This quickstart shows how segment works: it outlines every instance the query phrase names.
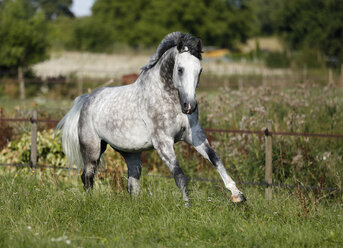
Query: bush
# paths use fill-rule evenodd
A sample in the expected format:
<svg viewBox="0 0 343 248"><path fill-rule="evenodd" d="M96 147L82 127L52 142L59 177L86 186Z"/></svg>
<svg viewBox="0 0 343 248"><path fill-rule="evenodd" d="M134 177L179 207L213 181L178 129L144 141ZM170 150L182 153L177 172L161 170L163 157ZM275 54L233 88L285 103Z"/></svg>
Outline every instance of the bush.
<svg viewBox="0 0 343 248"><path fill-rule="evenodd" d="M290 65L290 60L285 52L280 52L276 51L274 52L270 52L266 55L265 62L267 67L272 68L288 68Z"/></svg>
<svg viewBox="0 0 343 248"><path fill-rule="evenodd" d="M325 66L324 63L324 59L323 61L322 56L318 50L307 48L305 48L300 51L294 53L293 58L294 63L296 67L301 68L305 67L304 66L308 68L321 68Z"/></svg>
<svg viewBox="0 0 343 248"><path fill-rule="evenodd" d="M54 138L53 129L48 130L44 130L38 133L37 137L37 151L38 163L47 165L66 166L66 161L62 149L61 142L56 138ZM6 147L0 152L0 163L30 163L31 141L31 133L26 133L21 136L19 140L12 141L8 143Z"/></svg>
<svg viewBox="0 0 343 248"><path fill-rule="evenodd" d="M73 28L70 39L66 45L67 48L73 50L85 51L96 52L108 52L112 47L113 43L112 31L110 27L96 19L91 17L88 17L76 20L75 20Z"/></svg>

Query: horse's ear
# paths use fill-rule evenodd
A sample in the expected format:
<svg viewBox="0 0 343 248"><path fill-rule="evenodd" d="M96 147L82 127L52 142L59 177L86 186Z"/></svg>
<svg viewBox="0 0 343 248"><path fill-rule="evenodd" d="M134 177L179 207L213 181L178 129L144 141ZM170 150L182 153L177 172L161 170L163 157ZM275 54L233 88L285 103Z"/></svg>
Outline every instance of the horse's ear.
<svg viewBox="0 0 343 248"><path fill-rule="evenodd" d="M198 39L197 45L197 49L198 51L203 52L202 49L202 43L201 39Z"/></svg>
<svg viewBox="0 0 343 248"><path fill-rule="evenodd" d="M180 52L182 52L184 44L183 46L183 42L181 38L179 40L178 38L177 46L177 50Z"/></svg>

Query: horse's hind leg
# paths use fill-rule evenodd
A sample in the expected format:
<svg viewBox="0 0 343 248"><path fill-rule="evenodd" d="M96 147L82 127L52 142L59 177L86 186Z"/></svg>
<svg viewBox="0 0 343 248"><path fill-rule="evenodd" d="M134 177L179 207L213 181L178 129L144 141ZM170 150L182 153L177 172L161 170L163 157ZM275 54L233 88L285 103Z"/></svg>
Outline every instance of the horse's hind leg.
<svg viewBox="0 0 343 248"><path fill-rule="evenodd" d="M128 184L127 188L128 192L132 195L138 195L140 187L139 184L139 180L141 173L141 153L132 153L120 152L121 154L124 158L128 168Z"/></svg>
<svg viewBox="0 0 343 248"><path fill-rule="evenodd" d="M88 134L86 137L81 138L81 135L80 138L80 148L83 159L84 165L84 169L81 178L83 182L85 191L88 191L93 188L94 181L94 177L96 172L97 167L99 163L101 154L105 151L106 147L107 144L105 142L101 141L97 135L92 135L94 136Z"/></svg>

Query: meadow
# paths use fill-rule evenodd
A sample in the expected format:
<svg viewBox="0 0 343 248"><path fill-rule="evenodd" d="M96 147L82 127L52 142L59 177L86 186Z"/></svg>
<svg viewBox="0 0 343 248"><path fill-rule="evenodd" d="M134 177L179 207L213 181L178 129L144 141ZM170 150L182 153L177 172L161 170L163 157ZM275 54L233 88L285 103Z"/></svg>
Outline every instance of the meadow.
<svg viewBox="0 0 343 248"><path fill-rule="evenodd" d="M297 185L290 189L274 187L272 201L265 201L263 185L239 184L239 188L246 194L248 202L236 206L229 201L230 197L214 168L191 148L182 143L175 145L178 160L187 177L208 179L212 181L189 180L191 207L185 208L181 195L167 169L154 151L143 153L142 192L134 199L126 192L127 172L123 159L109 148L105 153L106 169L101 164L92 194L84 194L78 173L61 170L66 164L59 139L53 137L53 124L39 124L38 143L38 164L56 166L56 169L40 169L33 171L28 168L0 167L0 247L206 247L341 247L343 243L343 192L329 192L323 188L343 188L343 140L339 139L273 136L273 183L278 184ZM204 128L264 130L268 120L273 120L273 131L338 134L342 133L343 119L343 88L326 83L327 76L317 72L309 73L305 79L301 72L271 71L264 76L261 69L256 75L245 72L241 75L227 69L222 61L210 61L207 68L217 64L220 74L214 74L215 69L203 75L197 97L199 105L200 121ZM207 132L208 138L222 159L231 176L238 182L263 183L265 158L264 137L256 135ZM40 118L59 119L65 114L77 92L74 83L64 84L47 84L48 90L41 90L40 85L28 85L29 91L37 93L22 103L7 95L0 97L1 117L30 117L32 108L38 109ZM0 163L12 163L27 164L30 160L30 123L1 123L1 132L7 139L0 151ZM97 87L102 84L91 84L91 77L84 85L85 89ZM317 190L303 189L303 185L317 187Z"/></svg>
<svg viewBox="0 0 343 248"><path fill-rule="evenodd" d="M272 201L264 201L264 190L260 188L242 187L249 201L241 205L234 205L228 201L229 195L221 183L190 182L191 208L185 208L178 189L172 179L150 177L143 173L141 194L136 198L132 198L125 190L114 191L108 183L98 180L92 194L84 194L80 180L62 173L53 177L47 176L44 171L33 174L25 169L9 172L2 171L0 177L1 190L0 195L1 206L0 217L0 247L210 247L341 247L343 243L343 203L333 199L321 199L309 198L303 199L300 192L290 192L286 190L278 190Z"/></svg>

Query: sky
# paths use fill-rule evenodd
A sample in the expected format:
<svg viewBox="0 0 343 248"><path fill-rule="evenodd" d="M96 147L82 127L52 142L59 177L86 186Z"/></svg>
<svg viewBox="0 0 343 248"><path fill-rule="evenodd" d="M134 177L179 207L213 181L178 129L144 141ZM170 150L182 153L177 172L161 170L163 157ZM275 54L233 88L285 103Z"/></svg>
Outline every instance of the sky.
<svg viewBox="0 0 343 248"><path fill-rule="evenodd" d="M75 16L79 17L83 16L87 16L91 15L91 8L95 1L96 0L73 0L73 3L71 7L71 11L73 12Z"/></svg>

